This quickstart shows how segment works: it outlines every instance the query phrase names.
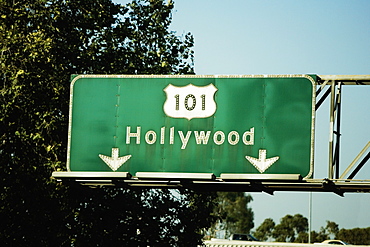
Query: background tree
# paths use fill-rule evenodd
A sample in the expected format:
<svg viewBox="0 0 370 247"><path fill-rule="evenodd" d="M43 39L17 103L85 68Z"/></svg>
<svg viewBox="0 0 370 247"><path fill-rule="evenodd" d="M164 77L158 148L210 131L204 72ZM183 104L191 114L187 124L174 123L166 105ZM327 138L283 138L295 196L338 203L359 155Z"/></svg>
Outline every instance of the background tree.
<svg viewBox="0 0 370 247"><path fill-rule="evenodd" d="M327 225L325 227L321 227L319 232L313 231L311 233L311 242L321 242L328 239L335 239L335 237L339 230L339 225L334 222L330 221L326 221L327 223Z"/></svg>
<svg viewBox="0 0 370 247"><path fill-rule="evenodd" d="M319 243L324 241L325 240L329 239L327 235L323 232L322 231L321 229L319 232L313 231L311 231L311 243L317 243L315 242Z"/></svg>
<svg viewBox="0 0 370 247"><path fill-rule="evenodd" d="M348 243L355 245L370 245L370 227L366 228L362 228L346 229L340 229L337 233L335 237L337 239L339 239Z"/></svg>
<svg viewBox="0 0 370 247"><path fill-rule="evenodd" d="M65 169L67 138L69 87L69 78L71 74L93 73L98 74L184 74L193 73L193 38L190 33L180 37L169 30L173 2L160 0L134 1L126 6L119 6L108 0L26 0L22 1L0 0L0 79L1 83L0 112L0 202L0 246L110 246L124 243L129 246L131 241L137 245L165 243L169 246L190 245L199 242L201 228L208 226L212 221L208 214L212 208L212 194L199 194L185 190L175 193L165 190L132 190L113 188L98 188L94 189L72 185L68 186L57 183L50 177L52 172Z"/></svg>
<svg viewBox="0 0 370 247"><path fill-rule="evenodd" d="M302 239L306 238L307 240L307 235L304 235L307 233L308 227L308 220L300 214L295 214L294 216L288 215L285 216L281 219L279 224L275 226L274 231L273 229L272 235L278 243L279 242L291 242L302 241Z"/></svg>
<svg viewBox="0 0 370 247"><path fill-rule="evenodd" d="M259 227L253 233L255 237L263 241L270 239L279 242L285 242L308 243L308 219L299 214L293 216L287 215L280 219L280 223L276 226L273 220L269 218L265 219ZM311 243L319 243L328 239L339 239L348 243L358 245L370 245L370 228L339 229L339 225L331 221L326 221L326 227L321 227L319 232L313 231L311 233Z"/></svg>
<svg viewBox="0 0 370 247"><path fill-rule="evenodd" d="M84 187L77 190L78 194L72 192L72 196L86 198L76 206L73 217L69 217L72 239L73 246L113 246L119 244L127 246L195 246L198 241L202 238L201 229L210 225L210 218L206 217L213 205L199 205L199 202L206 203L210 201L207 194L195 194L190 191L177 191L178 196L168 190L118 190L114 188L106 188L103 190L94 190Z"/></svg>
<svg viewBox="0 0 370 247"><path fill-rule="evenodd" d="M272 237L272 232L275 226L275 222L270 218L266 218L261 224L253 233L254 237L262 241L265 241Z"/></svg>
<svg viewBox="0 0 370 247"><path fill-rule="evenodd" d="M28 3L16 1L0 1L0 44L1 48L0 61L1 88L0 133L0 168L1 172L0 181L0 194L1 198L0 217L0 239L4 246L15 242L19 245L28 245L32 243L41 246L60 242L65 236L62 230L63 226L55 226L53 222L62 222L64 215L59 210L64 202L55 198L57 190L61 192L65 189L58 186L50 180L50 172L62 166L60 157L64 151L66 123L65 119L66 99L62 92L68 88L55 80L59 73L52 73L48 75L47 71L55 71L55 58L51 53L53 46L52 27L42 23L49 23L52 19L53 7L46 7L43 1L32 1ZM53 236L51 239L45 232Z"/></svg>
<svg viewBox="0 0 370 247"><path fill-rule="evenodd" d="M250 194L246 194L243 192L217 192L217 196L216 205L214 209L213 213L218 219L209 230L210 236L213 237L217 237L217 232L225 232L225 238L229 237L233 233L242 233L247 234L254 226L253 219L254 221L254 215L252 209L247 206L253 200Z"/></svg>
<svg viewBox="0 0 370 247"><path fill-rule="evenodd" d="M339 225L334 222L330 221L326 221L327 223L326 227L324 231L325 232L327 233L329 237L334 238L338 234L339 230Z"/></svg>

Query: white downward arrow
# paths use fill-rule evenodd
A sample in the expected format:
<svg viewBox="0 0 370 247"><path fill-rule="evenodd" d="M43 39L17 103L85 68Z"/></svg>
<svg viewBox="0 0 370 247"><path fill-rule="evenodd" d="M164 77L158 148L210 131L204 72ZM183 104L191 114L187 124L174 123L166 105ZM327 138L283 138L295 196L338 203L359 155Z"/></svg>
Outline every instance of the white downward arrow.
<svg viewBox="0 0 370 247"><path fill-rule="evenodd" d="M100 158L114 171L115 171L121 167L127 160L131 158L131 155L127 155L122 157L118 157L119 155L119 148L112 148L112 153L111 157L100 154L99 155Z"/></svg>
<svg viewBox="0 0 370 247"><path fill-rule="evenodd" d="M266 155L267 151L264 149L260 149L259 152L259 157L258 159L253 157L247 156L245 156L246 159L261 173L262 173L266 170L280 158L278 156L266 159Z"/></svg>

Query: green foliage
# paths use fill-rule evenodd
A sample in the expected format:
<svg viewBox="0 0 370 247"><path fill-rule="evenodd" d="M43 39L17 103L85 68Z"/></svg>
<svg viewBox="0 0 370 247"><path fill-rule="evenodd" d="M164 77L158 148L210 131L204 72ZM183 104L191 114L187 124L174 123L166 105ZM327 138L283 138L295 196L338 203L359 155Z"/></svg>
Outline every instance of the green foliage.
<svg viewBox="0 0 370 247"><path fill-rule="evenodd" d="M320 231L318 233L314 232L313 231L312 237L312 241L310 242L321 242L328 239L338 239L354 245L369 245L370 243L370 227L368 228L362 228L344 229L340 229L339 231L339 226L335 222L329 221L327 221L327 224L325 228L321 227Z"/></svg>
<svg viewBox="0 0 370 247"><path fill-rule="evenodd" d="M262 241L265 241L272 237L272 232L275 226L275 222L270 218L266 218L256 230L257 231L253 232L254 237Z"/></svg>
<svg viewBox="0 0 370 247"><path fill-rule="evenodd" d="M312 233L312 237L313 241L310 242L321 242L327 239L334 239L339 230L339 226L335 222L329 221L327 221L327 224L325 228L323 227L321 227L319 232L317 234L315 231L313 235Z"/></svg>
<svg viewBox="0 0 370 247"><path fill-rule="evenodd" d="M319 232L313 231L311 231L311 243L315 243L316 242L320 243L324 241L325 240L329 239L328 235L326 234L321 229Z"/></svg>
<svg viewBox="0 0 370 247"><path fill-rule="evenodd" d="M274 221L270 218L265 219L262 223L256 230L253 234L257 238L263 241L265 241L269 239L273 239L278 242L287 242L306 243L308 239L308 219L299 214L295 214L294 216L290 215L287 215L280 219L280 223L276 225Z"/></svg>
<svg viewBox="0 0 370 247"><path fill-rule="evenodd" d="M142 245L164 243L169 246L189 245L199 242L201 229L210 225L213 194L197 194L190 191L181 191L178 196L166 190L132 190L112 188L92 189L73 185L67 186L57 183L50 177L52 172L65 169L68 123L69 78L71 74L93 73L98 74L182 74L193 73L193 38L190 33L178 38L174 32L168 31L174 6L172 1L164 2L160 0L134 1L126 6L119 6L108 0L26 0L22 1L0 0L0 150L0 223L0 246L107 246L127 244Z"/></svg>
<svg viewBox="0 0 370 247"><path fill-rule="evenodd" d="M293 215L295 216L287 215L283 217L278 225L275 225L274 221L269 218L264 220L260 226L253 233L255 237L263 241L269 240L273 239L278 242L285 242L308 243L308 222L306 218L299 214ZM329 239L338 239L351 244L360 245L370 245L370 228L339 229L339 225L334 222L328 220L325 227L321 227L319 232L313 231L311 233L311 243L319 243Z"/></svg>
<svg viewBox="0 0 370 247"><path fill-rule="evenodd" d="M281 219L279 224L275 226L274 231L273 229L272 236L279 242L295 242L297 238L298 234L301 234L308 231L308 219L299 214L295 214L294 216L288 215L285 216ZM302 238L301 236L300 239Z"/></svg>
<svg viewBox="0 0 370 247"><path fill-rule="evenodd" d="M362 228L346 229L340 229L337 233L335 238L346 242L355 245L370 245L370 227L366 228Z"/></svg>
<svg viewBox="0 0 370 247"><path fill-rule="evenodd" d="M113 246L119 244L129 246L163 246L193 246L202 238L201 229L209 225L210 218L204 218L209 212L208 210L212 208L212 204L199 206L198 202L205 202L209 201L209 195L205 194L196 194L190 191L177 191L161 190L139 189L133 190L108 188L93 190L89 188L73 188L77 190L69 195L77 204L73 214L68 217L68 225L70 229L71 239L73 246Z"/></svg>
<svg viewBox="0 0 370 247"><path fill-rule="evenodd" d="M335 237L339 230L338 224L335 224L337 223L331 221L327 221L327 225L325 227L321 227L319 232L313 231L311 233L311 242L323 242L324 240L331 239L335 239ZM308 240L308 237L307 238Z"/></svg>
<svg viewBox="0 0 370 247"><path fill-rule="evenodd" d="M210 237L216 237L217 231L225 231L225 237L229 237L232 233L242 233L247 234L254 226L253 220L254 216L252 209L247 206L253 200L251 196L246 194L242 192L217 192L216 206L213 213L218 219L209 230Z"/></svg>

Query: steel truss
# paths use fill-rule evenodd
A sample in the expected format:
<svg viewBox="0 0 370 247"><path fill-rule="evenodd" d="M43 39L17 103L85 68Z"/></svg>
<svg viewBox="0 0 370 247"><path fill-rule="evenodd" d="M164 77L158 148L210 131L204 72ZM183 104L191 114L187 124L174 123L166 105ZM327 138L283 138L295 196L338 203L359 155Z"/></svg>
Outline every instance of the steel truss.
<svg viewBox="0 0 370 247"><path fill-rule="evenodd" d="M316 99L325 87L325 86L329 86L323 96L317 101L316 107L316 111L330 94L331 95L330 102L330 123L329 156L328 179L344 179L348 173L356 164L361 157L367 152L367 153L352 172L347 178L349 180L353 179L354 177L370 158L370 140L367 144L351 164L347 168L343 174L339 175L340 154L339 149L340 149L341 125L341 104L342 86L347 85L370 85L370 75L346 75L342 76L336 75L320 75L317 82L319 87L316 93Z"/></svg>
<svg viewBox="0 0 370 247"><path fill-rule="evenodd" d="M370 140L365 146L348 166L343 173L339 175L340 156L341 118L341 98L343 86L350 85L370 85L370 75L319 75L317 79L316 104L316 111L330 95L330 127L328 177L321 179L303 179L298 175L270 174L272 175L254 174L242 174L239 176L231 176L228 174L223 174L219 177L215 177L214 174L204 173L139 173L134 176L126 172L54 172L53 177L58 180L66 183L79 184L93 187L106 186L113 186L131 188L139 187L158 188L187 188L202 191L231 191L264 192L272 194L276 191L304 191L333 192L341 196L348 192L370 192L370 180L357 180L353 179L370 158Z"/></svg>

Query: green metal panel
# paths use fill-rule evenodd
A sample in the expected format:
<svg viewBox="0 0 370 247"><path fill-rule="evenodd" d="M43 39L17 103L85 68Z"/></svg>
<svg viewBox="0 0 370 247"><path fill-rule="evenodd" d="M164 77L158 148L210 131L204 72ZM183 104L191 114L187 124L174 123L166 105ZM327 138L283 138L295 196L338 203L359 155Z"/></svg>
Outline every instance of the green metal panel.
<svg viewBox="0 0 370 247"><path fill-rule="evenodd" d="M73 79L71 85L71 98L69 143L67 164L69 171L107 171L128 172L132 174L140 172L214 173L217 177L222 173L251 174L299 174L303 177L310 176L312 172L313 153L315 86L315 78L307 75L276 76L120 76L79 75ZM110 160L115 162L112 166L106 165ZM259 157L262 162L253 164ZM127 157L121 162L119 157Z"/></svg>

